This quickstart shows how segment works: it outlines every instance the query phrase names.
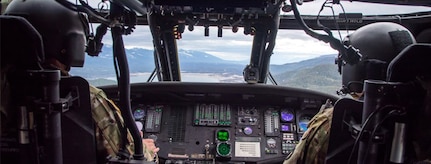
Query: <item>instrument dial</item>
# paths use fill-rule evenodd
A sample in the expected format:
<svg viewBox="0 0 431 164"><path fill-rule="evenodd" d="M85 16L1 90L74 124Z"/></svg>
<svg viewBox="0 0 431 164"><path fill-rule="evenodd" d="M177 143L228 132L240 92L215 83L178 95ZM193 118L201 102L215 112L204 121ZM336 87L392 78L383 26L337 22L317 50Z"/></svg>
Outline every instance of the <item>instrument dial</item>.
<svg viewBox="0 0 431 164"><path fill-rule="evenodd" d="M277 143L276 144L276 140L272 138L268 138L270 139L267 139L267 144L269 148L275 148Z"/></svg>
<svg viewBox="0 0 431 164"><path fill-rule="evenodd" d="M138 108L134 111L133 115L135 120L142 120L145 116L145 111L143 109L139 108Z"/></svg>
<svg viewBox="0 0 431 164"><path fill-rule="evenodd" d="M285 109L281 111L281 120L284 122L289 122L293 120L294 119L294 115L292 111L287 109Z"/></svg>

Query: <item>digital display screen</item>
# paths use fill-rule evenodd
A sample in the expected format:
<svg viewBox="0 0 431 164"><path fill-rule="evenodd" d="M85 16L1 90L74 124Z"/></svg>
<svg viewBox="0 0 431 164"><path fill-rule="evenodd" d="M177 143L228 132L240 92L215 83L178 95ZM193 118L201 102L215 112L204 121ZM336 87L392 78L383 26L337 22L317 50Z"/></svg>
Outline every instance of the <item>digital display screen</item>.
<svg viewBox="0 0 431 164"><path fill-rule="evenodd" d="M305 132L308 128L309 121L311 120L311 116L302 116L299 120L298 125L299 123L298 127L299 125L299 132Z"/></svg>
<svg viewBox="0 0 431 164"><path fill-rule="evenodd" d="M300 132L305 132L308 128L308 122L300 122L299 124L299 128Z"/></svg>
<svg viewBox="0 0 431 164"><path fill-rule="evenodd" d="M288 124L282 124L281 127L281 131L284 132L291 132L292 130L291 131L291 126Z"/></svg>

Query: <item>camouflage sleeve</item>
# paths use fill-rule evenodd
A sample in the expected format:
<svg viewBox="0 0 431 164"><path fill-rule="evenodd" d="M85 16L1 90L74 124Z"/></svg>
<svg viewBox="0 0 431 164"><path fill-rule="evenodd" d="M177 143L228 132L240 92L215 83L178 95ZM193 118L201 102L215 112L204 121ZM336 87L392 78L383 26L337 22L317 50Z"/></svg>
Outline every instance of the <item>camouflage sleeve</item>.
<svg viewBox="0 0 431 164"><path fill-rule="evenodd" d="M302 163L301 160L303 154L303 150L305 145L305 141L303 141L305 134L306 136L307 131L306 132L303 136L300 140L300 141L296 146L293 152L288 155L286 159L283 163L284 164L295 164Z"/></svg>
<svg viewBox="0 0 431 164"><path fill-rule="evenodd" d="M329 139L329 131L332 119L332 114L333 110L332 106L327 103L322 106L322 108L310 121L307 127L307 131L304 133L299 142L296 146L294 151L287 157L283 164L296 164L300 163L313 164L320 164L324 162L326 155Z"/></svg>
<svg viewBox="0 0 431 164"><path fill-rule="evenodd" d="M324 111L318 116L316 116L314 122L313 121L311 126L313 133L308 137L312 137L308 140L310 141L306 146L306 153L307 153L304 158L305 158L306 163L321 164L325 163L325 160L329 143L330 127L331 127L333 108L329 108Z"/></svg>
<svg viewBox="0 0 431 164"><path fill-rule="evenodd" d="M112 100L108 99L106 95L102 90L97 88L93 86L90 86L90 93L92 109L92 116L96 124L96 134L98 149L99 153L101 151L108 155L115 156L118 152L120 148L121 136L121 131L120 126L124 126L124 121L121 116L121 112L119 108L115 104ZM134 144L133 139L130 132L127 131L128 144L126 142L127 150L132 155L134 151ZM143 145L144 153L145 158L149 161L154 161L154 153L150 150L146 149L145 145Z"/></svg>
<svg viewBox="0 0 431 164"><path fill-rule="evenodd" d="M90 86L90 90L91 106L93 120L95 121L96 127L96 134L97 140L98 150L101 151L105 150L108 155L115 156L118 152L120 148L121 136L120 126L123 122L122 118L115 115L122 115L118 109L112 109L112 105L110 101L106 97L105 93L101 90L93 86ZM130 154L132 151L132 142L128 143L128 150ZM130 142L131 141L131 137L128 137Z"/></svg>

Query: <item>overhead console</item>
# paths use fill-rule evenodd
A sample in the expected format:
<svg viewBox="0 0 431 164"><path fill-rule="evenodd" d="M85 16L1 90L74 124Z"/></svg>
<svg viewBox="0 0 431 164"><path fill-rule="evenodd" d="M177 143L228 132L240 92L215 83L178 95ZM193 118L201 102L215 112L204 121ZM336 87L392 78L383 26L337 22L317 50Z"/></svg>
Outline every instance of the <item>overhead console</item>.
<svg viewBox="0 0 431 164"><path fill-rule="evenodd" d="M164 22L171 21L178 23L182 34L184 24L189 25L188 29L192 31L194 26L203 26L207 27L212 26L218 26L221 30L223 26L225 27L233 27L233 31L236 32L238 27L243 27L248 26L252 27L254 23L259 23L260 21L271 20L279 15L278 11L283 1L275 0L151 0L147 6L151 11L151 15L156 15L161 16L156 19L163 19ZM160 25L164 23L156 23Z"/></svg>
<svg viewBox="0 0 431 164"><path fill-rule="evenodd" d="M161 149L158 154L161 160L167 163L187 162L218 161L262 163L280 162L284 160L288 154L292 152L298 141L307 128L308 122L318 111L323 103L328 99L335 102L337 97L311 91L286 87L265 85L205 83L158 82L152 83L133 84L131 90L131 98L132 108L135 120L141 124L144 137L157 138L157 144ZM116 99L117 93L116 87L103 87L109 98Z"/></svg>
<svg viewBox="0 0 431 164"><path fill-rule="evenodd" d="M236 13L244 12L242 11L247 10L263 10L267 8L275 6L278 3L282 2L278 0L152 0L151 6L161 8L166 8L177 9L175 10L170 10L173 12L177 11L176 15L177 14L187 12L189 11L205 13L213 13L213 11L217 11L220 13L228 14L229 12L236 11ZM199 10L204 9L206 10Z"/></svg>
<svg viewBox="0 0 431 164"><path fill-rule="evenodd" d="M211 8L217 7L221 8L226 7L256 7L256 8L260 7L264 7L270 1L266 0L154 0L154 4L158 5L179 6L184 6L205 7L213 7Z"/></svg>

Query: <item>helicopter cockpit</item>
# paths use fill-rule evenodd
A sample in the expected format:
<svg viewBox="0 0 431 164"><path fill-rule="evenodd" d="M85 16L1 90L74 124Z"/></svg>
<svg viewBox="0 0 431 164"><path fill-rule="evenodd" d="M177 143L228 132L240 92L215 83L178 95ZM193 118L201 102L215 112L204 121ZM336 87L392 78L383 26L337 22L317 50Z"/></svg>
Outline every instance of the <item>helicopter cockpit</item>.
<svg viewBox="0 0 431 164"><path fill-rule="evenodd" d="M301 134L305 133L307 123L327 99L335 101L337 97L330 95L322 95L312 92L306 92L292 88L282 91L276 86L260 85L267 80L270 59L275 43L275 39L279 26L281 2L255 1L228 3L221 1L214 2L190 1L153 1L150 6L146 19L153 37L156 68L154 76L163 83L142 83L131 86L132 107L135 119L141 122L145 136L157 138L157 144L162 148L158 153L159 159L164 159L165 163L189 162L193 163L206 162L216 162L241 163L245 162L258 163L279 163L293 150ZM180 38L185 29L193 30L194 26L204 26L204 36L208 35L209 26L219 28L217 36L222 37L222 27L231 27L233 32L237 32L239 27L244 27L244 35L253 35L253 43L250 62L244 69L244 79L247 83L238 84L198 83L180 83L174 81L181 81L181 74L175 40ZM116 87L102 87L110 98L116 94Z"/></svg>
<svg viewBox="0 0 431 164"><path fill-rule="evenodd" d="M348 110L335 110L327 159L326 163L346 163L352 159L361 161L368 148L372 149L368 162L381 163L406 163L410 159L420 159L414 155L412 143L430 145L428 140L422 138L421 142L411 143L413 136L430 136L431 128L425 124L430 117L429 109L430 89L422 86L429 86L430 55L424 55L431 50L429 30L431 26L430 12L395 15L363 16L357 13L340 14L338 23L333 25L334 16L302 16L297 6L310 1L308 0L110 0L108 9L96 10L84 0L74 3L64 0L54 0L72 11L85 13L91 23L98 23L97 32L88 35L86 54L97 58L104 45L101 41L109 29L112 36L113 55L117 84L99 87L120 107L126 130L130 131L135 141L140 140L139 132L143 132L143 138L153 138L160 150L157 154L160 163L236 163L281 163L292 153L306 131L309 120L327 103L335 104L335 109L343 108ZM18 161L24 163L101 163L96 157L95 130L91 115L87 80L79 77L60 77L58 72L40 69L40 61L44 60L43 51L40 47L41 38L34 29L21 18L4 16L1 20L2 40L2 66L9 64L19 64L20 55L35 54L22 70L13 70L15 76L11 76L11 99L17 100L11 103L19 112L14 115L18 121L12 136L2 135L2 162ZM279 29L300 29L313 38L324 42L339 52L336 61L338 65L355 63L361 60L361 53L354 47L344 45L342 41L333 36L330 30L342 26L351 31L373 22L395 22L407 27L416 36L418 43L405 49L388 70L388 79L384 81L370 81L365 89L369 96L362 101L341 98L335 95L305 89L265 84L270 82L277 84L270 71L270 62ZM217 27L217 37L223 37L223 30L228 28L235 33L241 28L244 34L253 37L250 59L243 71L243 83L216 83L182 82L182 72L178 53L177 40L182 39L185 30L193 31L196 26L204 27L204 36L209 36L209 28ZM147 82L130 84L130 73L123 35L133 35L135 27L141 25L150 27L155 67ZM118 157L111 158L108 163L154 163L143 160L141 151L137 151L133 157L127 159ZM398 5L431 6L430 2L418 0L393 2ZM385 117L389 112L380 112L382 107L394 110L397 115L388 124ZM18 42L9 43L9 39L17 37L26 41L24 45ZM32 51L23 50L15 56L9 55L19 50L20 45ZM142 150L142 142L135 142L135 150ZM282 15L281 12L293 12L293 15ZM324 26L314 24L317 18ZM420 122L420 128L409 128ZM5 34L6 29L14 32L10 35ZM372 140L370 136L386 138ZM378 118L368 122L370 117ZM17 35L21 31L31 31ZM323 30L323 34L314 31ZM383 130L377 130L382 125Z"/></svg>

